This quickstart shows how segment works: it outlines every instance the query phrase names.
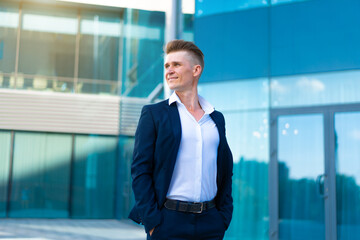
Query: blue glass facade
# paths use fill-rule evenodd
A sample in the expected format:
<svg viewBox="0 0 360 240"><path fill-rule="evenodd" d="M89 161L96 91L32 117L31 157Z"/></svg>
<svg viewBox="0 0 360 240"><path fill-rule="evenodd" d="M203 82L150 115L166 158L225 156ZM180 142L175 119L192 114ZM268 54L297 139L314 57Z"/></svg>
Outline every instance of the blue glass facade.
<svg viewBox="0 0 360 240"><path fill-rule="evenodd" d="M226 116L228 140L234 155L233 197L235 206L233 219L225 239L277 240L318 239L331 240L358 240L360 235L359 187L360 171L359 139L360 85L360 17L360 2L356 0L255 0L218 2L213 0L197 0L194 24L192 15L184 15L184 39L195 41L205 54L205 68L198 91ZM128 9L112 10L64 7L57 10L51 6L15 3L3 0L0 4L0 88L70 93L81 93L146 98L157 85L164 81L162 73L165 13ZM126 218L133 203L130 172L134 139L130 136L104 135L66 133L62 134L31 131L1 130L0 138L0 217L93 218Z"/></svg>
<svg viewBox="0 0 360 240"><path fill-rule="evenodd" d="M26 107L37 104L31 101L23 108L10 109L5 101L0 101L0 109L5 109L0 119L8 120L13 112L20 112L36 126L31 129L14 128L0 127L0 218L83 218L90 219L109 218L126 219L134 202L131 186L130 166L132 161L133 141L132 128L136 127L136 115L154 89L163 83L163 50L165 30L165 13L160 11L150 11L126 8L97 7L84 4L58 3L30 1L25 3L21 1L0 1L0 89L10 95L18 91L25 94L31 92L32 96L57 96L58 100L76 105L85 100L87 104L75 114L58 103L47 109L45 102L53 102L45 97L39 104L39 110L30 110ZM100 133L94 130L85 130L82 125L75 129L73 120L94 118L97 102L110 100L103 107L107 109L103 115L113 121L112 126L102 126L102 122L93 122L92 128L100 128L106 133ZM31 116L45 110L53 113L52 119L59 119L60 123L54 123L53 131L39 130L40 123ZM184 39L193 40L193 14L185 14L183 23ZM105 132L115 124L119 124L119 134ZM72 127L72 130L63 130L61 124ZM119 110L121 116L109 113ZM44 122L51 125L50 120L45 117ZM10 101L15 101L13 95ZM86 100L90 95L92 100Z"/></svg>
<svg viewBox="0 0 360 240"><path fill-rule="evenodd" d="M59 10L53 6L27 3L22 5L6 1L0 4L0 28L1 32L0 45L0 88L29 90L53 92L132 96L141 97L148 96L158 83L162 83L162 47L164 43L165 13L133 9L98 9L75 7L63 7Z"/></svg>
<svg viewBox="0 0 360 240"><path fill-rule="evenodd" d="M125 69L122 77L123 81L122 86L122 95L134 97L147 97L151 92L161 81L163 72L162 67L163 62L162 47L164 43L165 13L159 12L153 12L138 10L126 9L124 18L125 20L125 30L128 37L124 42L124 46L125 54L123 60L123 69Z"/></svg>
<svg viewBox="0 0 360 240"><path fill-rule="evenodd" d="M360 9L360 2L355 0L335 1L316 0L300 1L241 1L249 4L240 6L235 0L223 5L215 1L197 0L194 28L195 42L205 53L205 66L199 89L200 93L225 115L230 146L234 154L234 177L233 194L235 206L234 217L225 239L269 239L273 240L318 239L330 240L358 239L360 235L359 213L354 205L360 202L356 194L360 188L357 180L360 176L357 132L360 128L357 118L360 110L360 100L357 94L360 90L358 75L360 54L358 42L360 37L358 13Z"/></svg>
<svg viewBox="0 0 360 240"><path fill-rule="evenodd" d="M17 1L0 1L0 87L10 93L20 89L23 94L29 90L35 95L40 92L46 92L49 96L59 96L60 101L68 101L67 96L82 95L84 100L87 96L108 95L109 103L120 102L120 97L146 98L158 84L163 83L163 52L165 20L165 13L161 12L122 8L92 7L80 4L59 4L56 8L53 4L25 3L21 4ZM131 189L130 165L132 160L133 136L116 134L95 134L91 130L83 134L68 132L58 133L55 125L54 132L43 132L37 129L24 131L14 129L0 130L0 218L80 218L93 219L126 218L133 204L133 195ZM192 16L186 15L185 24L188 37L192 38ZM80 113L80 118L87 119L92 118L87 110L95 107L91 102ZM62 109L49 109L67 125L72 125L61 116ZM36 113L24 108L16 111L23 111L26 118ZM6 119L12 113L11 109L0 117ZM76 118L70 110L64 115ZM73 99L73 105L78 104L79 99ZM1 108L6 107L6 102L1 102ZM10 101L21 101L13 97ZM119 116L114 116L118 120L124 120ZM115 118L110 114L105 114L110 118ZM102 122L94 123L94 128ZM52 92L62 92L57 95ZM116 105L120 109L120 104Z"/></svg>

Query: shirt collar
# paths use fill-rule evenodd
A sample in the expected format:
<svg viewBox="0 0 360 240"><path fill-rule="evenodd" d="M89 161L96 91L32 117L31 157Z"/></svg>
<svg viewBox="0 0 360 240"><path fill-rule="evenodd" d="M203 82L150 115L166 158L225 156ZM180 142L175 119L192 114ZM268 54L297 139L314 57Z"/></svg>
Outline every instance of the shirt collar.
<svg viewBox="0 0 360 240"><path fill-rule="evenodd" d="M202 97L199 95L198 94L199 102L200 104L202 109L204 110L205 114L210 114L214 111L214 107L207 101ZM169 99L169 105L170 105L175 102L182 103L180 99L175 92L173 92Z"/></svg>
<svg viewBox="0 0 360 240"><path fill-rule="evenodd" d="M199 95L198 94L199 100L199 102L202 108L205 112L205 114L212 114L210 113L214 112L214 107L207 101L202 97Z"/></svg>
<svg viewBox="0 0 360 240"><path fill-rule="evenodd" d="M175 90L170 97L169 100L169 105L170 105L175 102L181 103L181 101L175 92Z"/></svg>

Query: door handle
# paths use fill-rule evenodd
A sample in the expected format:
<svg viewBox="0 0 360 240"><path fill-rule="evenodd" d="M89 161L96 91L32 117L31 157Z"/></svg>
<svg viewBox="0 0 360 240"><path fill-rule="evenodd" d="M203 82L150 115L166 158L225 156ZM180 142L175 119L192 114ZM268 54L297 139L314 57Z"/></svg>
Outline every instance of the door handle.
<svg viewBox="0 0 360 240"><path fill-rule="evenodd" d="M319 175L316 179L317 194L321 197L323 198L327 198L328 195L324 193L324 183L327 176L326 174L323 174Z"/></svg>

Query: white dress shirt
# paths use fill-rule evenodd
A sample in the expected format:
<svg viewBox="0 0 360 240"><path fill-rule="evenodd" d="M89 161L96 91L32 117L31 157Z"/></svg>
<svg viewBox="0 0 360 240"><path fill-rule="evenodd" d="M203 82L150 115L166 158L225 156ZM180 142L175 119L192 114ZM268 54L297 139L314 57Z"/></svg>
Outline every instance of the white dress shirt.
<svg viewBox="0 0 360 240"><path fill-rule="evenodd" d="M219 134L216 125L210 116L214 109L205 99L199 96L199 102L205 113L199 121L196 120L181 102L175 91L169 99L169 105L176 101L180 117L182 134L178 153L171 181L167 195L167 198L176 200L196 202L200 202L212 200L216 196L217 190L216 177L217 179L217 152L219 144Z"/></svg>

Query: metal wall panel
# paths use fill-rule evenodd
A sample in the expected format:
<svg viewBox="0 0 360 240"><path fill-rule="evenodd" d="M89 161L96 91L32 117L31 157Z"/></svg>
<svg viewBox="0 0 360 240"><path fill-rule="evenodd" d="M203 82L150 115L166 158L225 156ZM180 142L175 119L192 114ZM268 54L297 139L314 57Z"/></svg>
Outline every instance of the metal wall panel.
<svg viewBox="0 0 360 240"><path fill-rule="evenodd" d="M139 117L140 119L141 110L143 106L150 103L149 99L143 98L135 98L123 97L121 100L120 126L120 135L134 136L138 123Z"/></svg>
<svg viewBox="0 0 360 240"><path fill-rule="evenodd" d="M17 90L0 89L0 129L19 130L31 131L54 132L94 134L115 135L119 135L120 101L120 97L82 94L72 94L48 92L41 92Z"/></svg>

